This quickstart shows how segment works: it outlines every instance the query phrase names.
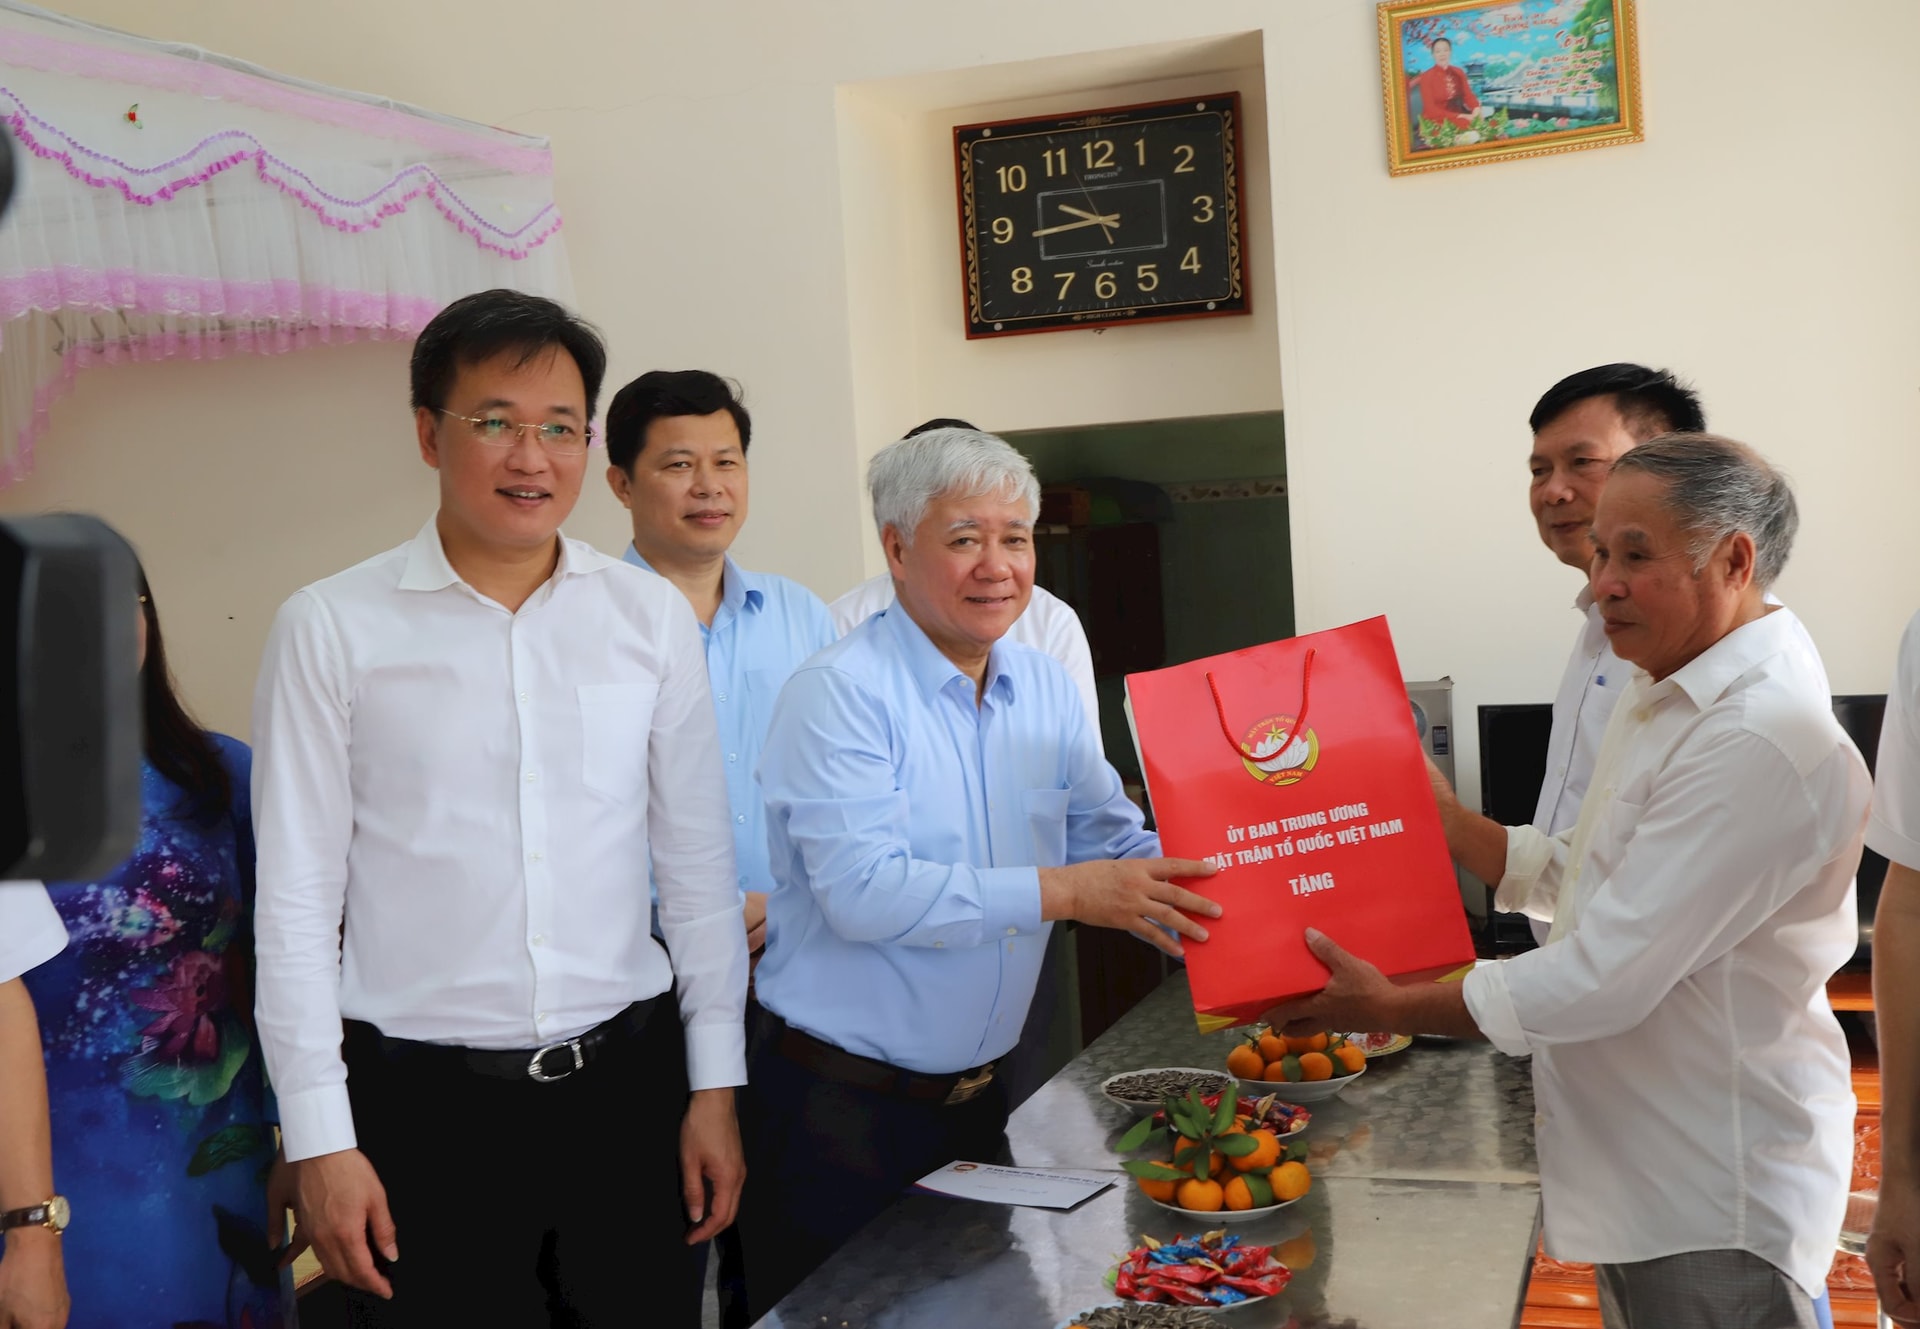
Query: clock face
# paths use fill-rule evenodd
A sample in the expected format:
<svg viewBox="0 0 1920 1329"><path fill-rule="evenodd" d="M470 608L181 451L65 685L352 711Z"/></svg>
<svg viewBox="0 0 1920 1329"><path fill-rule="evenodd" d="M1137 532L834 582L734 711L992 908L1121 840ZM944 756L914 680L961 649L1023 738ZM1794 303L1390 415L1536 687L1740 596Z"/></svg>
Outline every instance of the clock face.
<svg viewBox="0 0 1920 1329"><path fill-rule="evenodd" d="M1058 118L962 127L955 130L969 337L984 337L1109 323L1246 312L1237 152L1238 97L1228 94Z"/></svg>

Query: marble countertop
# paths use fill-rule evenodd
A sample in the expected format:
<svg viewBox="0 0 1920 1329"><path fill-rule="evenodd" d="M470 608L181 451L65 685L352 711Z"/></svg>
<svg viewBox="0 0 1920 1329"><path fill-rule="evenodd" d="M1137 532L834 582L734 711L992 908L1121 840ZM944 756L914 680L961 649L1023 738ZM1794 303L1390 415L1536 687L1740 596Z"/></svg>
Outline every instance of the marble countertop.
<svg viewBox="0 0 1920 1329"><path fill-rule="evenodd" d="M1419 1040L1402 1052L1378 1059L1340 1098L1314 1105L1306 1134L1315 1186L1304 1199L1269 1218L1231 1226L1253 1243L1281 1244L1296 1276L1284 1296L1225 1314L1230 1329L1418 1329L1517 1325L1537 1235L1538 1191L1529 1069L1482 1044ZM1177 973L1024 1103L1008 1125L1012 1161L1027 1167L1113 1168L1121 1183L1069 1213L975 1203L908 1193L759 1323L767 1329L1052 1329L1077 1311L1110 1301L1103 1275L1144 1233L1165 1239L1196 1225L1152 1204L1119 1170L1111 1145L1135 1118L1098 1092L1108 1075L1148 1067L1221 1065L1232 1036L1197 1033L1184 973Z"/></svg>

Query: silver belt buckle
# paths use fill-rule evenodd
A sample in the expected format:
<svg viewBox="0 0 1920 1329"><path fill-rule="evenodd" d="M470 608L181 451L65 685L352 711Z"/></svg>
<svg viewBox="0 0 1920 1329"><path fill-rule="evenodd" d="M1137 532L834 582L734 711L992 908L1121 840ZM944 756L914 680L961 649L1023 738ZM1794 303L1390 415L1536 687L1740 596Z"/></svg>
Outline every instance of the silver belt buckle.
<svg viewBox="0 0 1920 1329"><path fill-rule="evenodd" d="M561 1080L584 1067L584 1055L579 1038L571 1038L544 1046L534 1053L527 1067L528 1076L536 1082L549 1083ZM573 1057L573 1065L554 1075L545 1074L543 1067L544 1058L549 1053L562 1048L570 1049Z"/></svg>

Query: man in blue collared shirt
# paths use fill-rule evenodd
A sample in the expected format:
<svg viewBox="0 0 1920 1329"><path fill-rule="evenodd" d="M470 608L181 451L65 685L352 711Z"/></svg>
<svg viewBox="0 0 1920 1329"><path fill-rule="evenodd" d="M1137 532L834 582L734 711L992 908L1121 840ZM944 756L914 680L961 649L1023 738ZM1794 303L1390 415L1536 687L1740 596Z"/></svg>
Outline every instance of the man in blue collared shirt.
<svg viewBox="0 0 1920 1329"><path fill-rule="evenodd" d="M633 540L623 558L672 582L689 600L701 624L721 744L734 834L734 850L750 947L757 952L763 940L769 877L765 810L753 777L777 694L796 665L837 639L825 602L804 587L778 575L746 571L727 554L748 516L750 417L730 383L707 370L649 371L621 389L609 407L606 424L610 487L632 516Z"/></svg>
<svg viewBox="0 0 1920 1329"><path fill-rule="evenodd" d="M751 1312L762 1317L808 1273L922 1175L957 1158L991 1158L1003 1148L1007 1100L991 1069L1020 1036L1053 920L1124 928L1177 956L1180 935L1204 940L1206 930L1188 914L1218 917L1218 906L1172 883L1209 874L1203 863L1165 858L1099 747L1073 682L1056 660L1003 637L1031 598L1038 486L1024 457L998 438L969 429L938 429L889 445L870 464L874 514L896 587L896 602L794 672L777 706L760 765L774 881L743 1115L751 1173L741 1225Z"/></svg>

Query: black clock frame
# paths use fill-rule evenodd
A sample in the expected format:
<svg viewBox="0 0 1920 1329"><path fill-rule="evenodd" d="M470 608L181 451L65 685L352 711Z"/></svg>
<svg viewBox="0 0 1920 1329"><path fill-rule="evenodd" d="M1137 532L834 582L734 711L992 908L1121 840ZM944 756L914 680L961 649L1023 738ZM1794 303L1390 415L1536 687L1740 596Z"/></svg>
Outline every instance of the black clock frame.
<svg viewBox="0 0 1920 1329"><path fill-rule="evenodd" d="M961 283L968 340L1045 332L1247 314L1251 311L1245 268L1245 214L1243 200L1240 97L1236 91L1105 108L1054 117L1029 117L958 126L953 130L961 251ZM1220 144L1223 160L1221 218L1229 276L1225 298L1120 304L1121 296L1094 309L1070 312L991 317L983 310L979 214L976 200L973 146L982 142L1086 131L1143 122L1217 115L1221 121Z"/></svg>

